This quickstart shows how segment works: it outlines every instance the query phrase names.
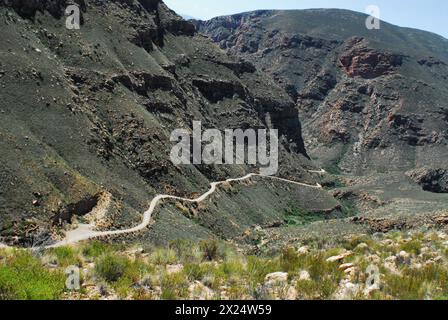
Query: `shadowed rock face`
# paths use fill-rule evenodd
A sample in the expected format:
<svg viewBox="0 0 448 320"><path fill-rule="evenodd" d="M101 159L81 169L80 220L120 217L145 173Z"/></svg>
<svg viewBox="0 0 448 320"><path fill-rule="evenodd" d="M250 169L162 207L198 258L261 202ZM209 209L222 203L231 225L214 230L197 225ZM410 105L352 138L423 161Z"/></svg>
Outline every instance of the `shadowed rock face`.
<svg viewBox="0 0 448 320"><path fill-rule="evenodd" d="M439 169L421 168L407 172L407 174L410 178L421 186L422 186L423 190L431 192L440 193L448 193L448 169Z"/></svg>
<svg viewBox="0 0 448 320"><path fill-rule="evenodd" d="M232 55L246 59L262 70L270 74L275 81L284 87L296 104L301 116L306 147L311 157L318 160L329 169L357 174L364 174L370 172L404 171L425 165L436 168L448 166L447 102L448 98L448 40L434 34L417 30L397 27L383 22L380 30L369 30L365 28L365 15L343 10L294 10L290 11L259 11L195 22L200 32L209 36Z"/></svg>
<svg viewBox="0 0 448 320"><path fill-rule="evenodd" d="M56 0L0 0L0 17L2 52L0 67L0 232L6 242L14 244L30 243L34 233L47 232L56 217L83 214L95 204L95 200L84 202L105 191L113 195L107 218L121 228L137 224L154 194L166 193L188 196L207 191L209 182L243 175L254 169L244 166L173 166L169 157L172 145L169 138L173 129L191 128L193 120L202 121L204 128L230 129L278 127L280 134L280 175L313 184L317 182L302 168L312 166L304 147L298 112L293 101L283 89L258 71L252 63L229 57L210 40L195 33L193 25L180 18L159 0L104 0L76 1L82 8L83 24L80 31L65 29L64 9L72 1ZM262 195L274 204L279 200L273 192ZM322 194L322 204L327 200L334 206L334 199ZM206 225L215 223L216 215L212 212ZM249 206L235 203L235 207L242 206L241 216ZM173 230L164 230L161 238ZM170 227L182 225L171 222Z"/></svg>

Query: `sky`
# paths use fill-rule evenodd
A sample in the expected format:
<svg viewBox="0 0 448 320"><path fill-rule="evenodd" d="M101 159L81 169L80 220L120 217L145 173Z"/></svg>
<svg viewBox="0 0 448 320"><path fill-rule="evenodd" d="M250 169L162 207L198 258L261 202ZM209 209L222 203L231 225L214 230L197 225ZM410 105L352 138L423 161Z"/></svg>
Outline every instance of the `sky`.
<svg viewBox="0 0 448 320"><path fill-rule="evenodd" d="M415 28L433 32L443 36L448 39L448 1L444 0L332 0L220 0L163 0L167 5L178 13L205 20L216 16L232 14L260 9L298 9L321 8L336 8L347 9L360 12L366 12L366 8L370 5L377 5L380 9L380 19L399 26Z"/></svg>

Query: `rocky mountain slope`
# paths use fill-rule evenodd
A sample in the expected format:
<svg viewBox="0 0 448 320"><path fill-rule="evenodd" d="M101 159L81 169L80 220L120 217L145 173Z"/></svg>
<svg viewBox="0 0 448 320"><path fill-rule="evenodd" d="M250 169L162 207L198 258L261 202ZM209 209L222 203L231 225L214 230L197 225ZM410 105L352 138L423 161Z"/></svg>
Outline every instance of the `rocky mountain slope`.
<svg viewBox="0 0 448 320"><path fill-rule="evenodd" d="M35 245L64 234L61 226L77 217L85 223L95 222L98 229L123 228L138 224L151 199L157 194L166 193L184 196L192 196L208 190L210 181L242 176L255 168L244 166L174 166L170 161L170 134L174 128L191 128L193 120L201 121L206 128L264 128L272 126L280 130L280 176L314 184L317 180L304 169L313 168L304 147L297 110L291 97L280 87L257 70L254 65L228 56L206 37L196 34L194 26L179 17L158 0L77 0L83 17L80 31L65 28L64 10L71 1L59 0L24 1L18 0L0 0L0 55L0 227L1 241L14 245ZM213 199L214 207L204 209L207 214L198 216L187 214L181 204L170 206L160 215L156 239L180 236L192 238L211 235L230 237L240 236L245 229L257 224L272 225L283 221L283 212L293 204L319 212L338 208L338 203L324 192L306 192L262 182L256 187L244 186L248 193L237 195L237 191L220 192L219 198L229 205L223 209ZM200 212L200 208L191 208L192 212Z"/></svg>
<svg viewBox="0 0 448 320"><path fill-rule="evenodd" d="M199 30L210 37L233 56L242 57L269 74L288 91L301 115L306 147L311 157L318 160L331 171L360 175L372 172L406 171L424 166L434 169L446 168L448 164L448 116L448 40L429 32L399 27L383 22L380 30L369 30L365 27L366 15L343 10L315 10L298 11L258 11L195 22Z"/></svg>

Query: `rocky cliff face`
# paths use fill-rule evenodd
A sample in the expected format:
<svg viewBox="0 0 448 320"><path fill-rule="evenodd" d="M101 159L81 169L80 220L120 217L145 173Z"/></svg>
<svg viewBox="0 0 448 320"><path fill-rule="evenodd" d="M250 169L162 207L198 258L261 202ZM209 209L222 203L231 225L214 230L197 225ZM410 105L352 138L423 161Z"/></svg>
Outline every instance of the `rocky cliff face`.
<svg viewBox="0 0 448 320"><path fill-rule="evenodd" d="M446 169L419 168L419 169L414 170L407 172L408 176L422 187L426 191L437 193L448 193L448 170Z"/></svg>
<svg viewBox="0 0 448 320"><path fill-rule="evenodd" d="M193 120L201 121L206 128L265 128L269 125L279 129L281 136L280 175L314 183L313 178L302 168L311 166L304 147L298 113L293 101L284 90L258 71L251 63L227 56L208 39L195 33L193 25L183 20L158 0L78 0L82 15L81 30L65 29L64 9L73 1L57 0L0 0L1 49L0 74L0 231L7 243L31 245L38 235L43 238L61 231L58 224L78 214L84 214L99 205L107 203L104 227L117 228L137 223L152 197L161 192L188 196L207 189L210 181L241 175L253 169L245 166L174 166L170 161L170 134L174 128L191 128Z"/></svg>
<svg viewBox="0 0 448 320"><path fill-rule="evenodd" d="M305 10L301 11L258 11L232 16L218 18L203 22L195 22L199 30L210 37L233 56L242 57L271 75L273 79L286 89L300 111L307 148L311 157L320 161L330 170L358 174L374 172L404 171L425 165L436 168L448 166L447 104L448 98L448 40L427 32L397 27L383 22L380 30L369 30L365 28L365 15L342 10Z"/></svg>

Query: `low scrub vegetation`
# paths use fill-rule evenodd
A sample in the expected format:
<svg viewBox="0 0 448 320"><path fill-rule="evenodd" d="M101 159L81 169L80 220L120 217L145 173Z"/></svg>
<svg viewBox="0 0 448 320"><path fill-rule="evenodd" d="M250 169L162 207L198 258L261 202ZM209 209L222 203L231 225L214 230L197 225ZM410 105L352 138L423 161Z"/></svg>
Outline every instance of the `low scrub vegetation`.
<svg viewBox="0 0 448 320"><path fill-rule="evenodd" d="M59 270L50 270L44 267L39 259L26 252L20 251L14 251L6 254L3 251L0 255L0 299L4 300L8 299L15 300L39 300L56 299L60 298L64 290L65 282L65 275Z"/></svg>
<svg viewBox="0 0 448 320"><path fill-rule="evenodd" d="M254 255L247 254L224 242L211 239L195 243L188 241L175 241L165 248L146 249L121 245L109 245L97 242L71 247L53 249L34 255L26 251L6 249L0 250L0 299L7 299L392 299L447 299L448 285L448 235L438 232L409 234L398 232L388 234L362 235L352 236L337 242L328 243L311 239L305 243L296 244L279 249L270 254ZM76 266L80 268L81 289L72 291L65 288L67 266Z"/></svg>

